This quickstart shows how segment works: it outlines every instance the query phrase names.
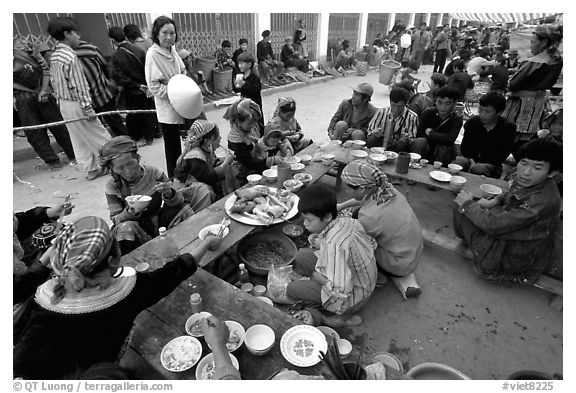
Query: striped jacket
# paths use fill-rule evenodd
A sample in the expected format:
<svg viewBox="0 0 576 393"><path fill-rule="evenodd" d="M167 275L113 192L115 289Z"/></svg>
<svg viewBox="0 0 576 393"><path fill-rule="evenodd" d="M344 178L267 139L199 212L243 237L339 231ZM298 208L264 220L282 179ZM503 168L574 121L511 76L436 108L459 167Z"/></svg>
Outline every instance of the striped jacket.
<svg viewBox="0 0 576 393"><path fill-rule="evenodd" d="M72 48L67 45L62 43L58 43L50 59L51 84L58 99L76 101L80 102L81 107L85 109L92 107L89 86L80 63L76 54Z"/></svg>
<svg viewBox="0 0 576 393"><path fill-rule="evenodd" d="M374 251L375 247L374 239L367 235L359 221L350 217L337 216L319 235L320 247L318 254L318 258L315 269L330 281L322 286L321 296L323 308L337 314L354 311L362 302L370 297L376 285L377 271Z"/></svg>
<svg viewBox="0 0 576 393"><path fill-rule="evenodd" d="M373 135L377 137L384 137L383 147L386 148L391 143L396 143L401 137L407 137L412 141L416 138L418 123L418 116L412 111L407 108L405 108L401 116L393 118L390 113L390 107L388 107L379 109L373 117L368 127L368 136Z"/></svg>
<svg viewBox="0 0 576 393"><path fill-rule="evenodd" d="M108 77L107 62L104 56L96 45L81 41L79 46L75 50L84 71L84 74L90 88L91 99L95 108L98 108L108 103L114 96Z"/></svg>

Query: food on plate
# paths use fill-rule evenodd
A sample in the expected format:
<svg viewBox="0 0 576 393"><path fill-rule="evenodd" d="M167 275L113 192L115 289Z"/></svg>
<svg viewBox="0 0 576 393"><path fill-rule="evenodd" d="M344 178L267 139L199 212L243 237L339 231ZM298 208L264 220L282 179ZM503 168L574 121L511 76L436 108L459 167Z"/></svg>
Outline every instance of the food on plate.
<svg viewBox="0 0 576 393"><path fill-rule="evenodd" d="M162 352L162 362L170 371L181 371L191 366L201 356L201 348L198 347L194 341L184 340L176 340L167 345Z"/></svg>
<svg viewBox="0 0 576 393"><path fill-rule="evenodd" d="M238 347L241 342L242 338L237 330L231 330L230 333L228 340L226 344L228 351L233 351Z"/></svg>
<svg viewBox="0 0 576 393"><path fill-rule="evenodd" d="M253 265L260 268L267 269L273 264L277 266L287 265L292 261L293 257L280 241L274 240L263 242L253 247L247 249L244 254L244 258Z"/></svg>
<svg viewBox="0 0 576 393"><path fill-rule="evenodd" d="M294 204L293 195L289 192L283 190L279 191L275 191L265 186L256 186L251 188L236 190L235 192L237 197L230 209L230 213L239 213L251 218L263 221L268 224L272 223L274 219L279 218L287 214L292 208Z"/></svg>
<svg viewBox="0 0 576 393"><path fill-rule="evenodd" d="M203 318L194 322L191 326L189 330L189 333L194 336L200 336L204 334L204 332L202 324L205 318Z"/></svg>

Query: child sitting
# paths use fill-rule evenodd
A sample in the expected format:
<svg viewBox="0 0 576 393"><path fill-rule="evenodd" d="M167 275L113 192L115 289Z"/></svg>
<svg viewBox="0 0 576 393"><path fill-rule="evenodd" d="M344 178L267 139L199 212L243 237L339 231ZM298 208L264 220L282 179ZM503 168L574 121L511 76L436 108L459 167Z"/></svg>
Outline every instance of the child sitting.
<svg viewBox="0 0 576 393"><path fill-rule="evenodd" d="M415 77L411 74L418 72L418 65L415 61L411 60L412 61L408 61L407 66L398 70L392 78L393 84L397 84L403 81L407 81L413 85L416 89L421 81L421 79Z"/></svg>
<svg viewBox="0 0 576 393"><path fill-rule="evenodd" d="M291 156L294 154L290 141L284 137L282 131L279 129L270 129L265 132L264 136L259 139L257 143L257 159L264 159L268 168L274 165L278 161L275 157L283 158Z"/></svg>
<svg viewBox="0 0 576 393"><path fill-rule="evenodd" d="M473 256L475 270L485 279L527 284L535 282L547 266L547 261L554 243L554 233L560 222L561 198L553 178L562 167L562 147L556 143L543 139L527 142L519 151L516 177L508 191L491 200L483 199L474 202L472 195L465 191L461 191L455 200L456 204L453 214L455 233L469 246Z"/></svg>
<svg viewBox="0 0 576 393"><path fill-rule="evenodd" d="M312 312L316 323L334 327L347 326L356 326L362 323L362 317L352 314L359 310L367 301L375 288L377 276L377 270L374 252L375 247L374 239L367 235L360 222L350 217L338 216L336 193L325 185L315 184L304 189L297 207L304 218L304 226L310 232L317 235L313 245L318 251L309 248L299 250L295 258L294 266L295 272L311 279L288 282L285 294L291 299L320 306L325 310L336 315L325 316L318 309Z"/></svg>
<svg viewBox="0 0 576 393"><path fill-rule="evenodd" d="M294 152L299 152L311 144L312 140L304 136L300 125L295 116L296 107L296 103L294 99L290 97L282 97L284 98L279 98L277 106L272 119L268 123L265 128L265 132L272 129L279 129L283 132L283 136L289 140L292 145Z"/></svg>
<svg viewBox="0 0 576 393"><path fill-rule="evenodd" d="M560 144L561 146L563 143L563 109L561 108L556 110L542 120L542 129L537 132L535 138L544 139L552 141Z"/></svg>

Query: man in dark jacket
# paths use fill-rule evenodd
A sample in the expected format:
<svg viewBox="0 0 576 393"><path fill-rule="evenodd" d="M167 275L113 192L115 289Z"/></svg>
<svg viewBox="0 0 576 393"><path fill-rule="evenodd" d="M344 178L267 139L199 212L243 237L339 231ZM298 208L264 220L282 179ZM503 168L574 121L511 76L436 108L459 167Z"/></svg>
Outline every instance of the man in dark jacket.
<svg viewBox="0 0 576 393"><path fill-rule="evenodd" d="M461 155L456 158L455 163L461 165L464 171L493 178L499 178L502 172L502 165L512 150L516 127L514 123L509 122L501 116L506 106L506 100L504 96L496 92L489 92L480 98L479 105L479 114L470 118L464 125L464 134L460 148Z"/></svg>
<svg viewBox="0 0 576 393"><path fill-rule="evenodd" d="M139 47L127 41L123 30L119 27L111 27L109 30L109 36L113 41L117 49L112 56L112 65L111 76L115 83L122 88L122 94L125 99L125 105L127 110L150 109L155 109L154 100L146 85L144 66L146 53ZM128 114L126 117L126 126L130 137L137 141L143 137L144 141L138 143L139 147L152 144L155 133L157 122L157 118L155 113L145 113L143 114Z"/></svg>
<svg viewBox="0 0 576 393"><path fill-rule="evenodd" d="M445 166L452 162L456 157L456 153L454 147L454 143L458 136L463 123L462 117L454 111L459 95L458 89L446 86L436 91L436 104L434 108L428 108L420 115L417 136L412 151L419 154L430 161L440 161Z"/></svg>
<svg viewBox="0 0 576 393"><path fill-rule="evenodd" d="M257 44L257 58L258 64L261 70L260 74L262 81L266 83L270 81L271 76L277 76L283 72L284 64L280 61L276 60L273 51L271 43L271 33L268 29L262 32L263 39Z"/></svg>

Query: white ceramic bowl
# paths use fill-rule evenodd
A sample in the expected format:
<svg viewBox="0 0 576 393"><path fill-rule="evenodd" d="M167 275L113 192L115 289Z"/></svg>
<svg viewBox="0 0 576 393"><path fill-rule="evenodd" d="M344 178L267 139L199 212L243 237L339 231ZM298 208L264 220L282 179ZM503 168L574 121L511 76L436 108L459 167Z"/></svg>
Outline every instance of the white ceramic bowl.
<svg viewBox="0 0 576 393"><path fill-rule="evenodd" d="M256 299L260 300L265 303L269 304L270 306L274 306L274 304L272 300L267 297L263 296L256 296Z"/></svg>
<svg viewBox="0 0 576 393"><path fill-rule="evenodd" d="M349 154L356 159L363 159L367 157L368 155L369 154L365 151L361 150L354 150Z"/></svg>
<svg viewBox="0 0 576 393"><path fill-rule="evenodd" d="M246 333L244 327L239 323L235 321L230 320L226 320L225 323L229 329L230 335L229 342L226 343L227 350L230 352L233 352L240 348L244 342ZM239 337L239 341L232 343L230 341L230 337L231 339L234 332ZM207 344L210 349L212 349L210 345Z"/></svg>
<svg viewBox="0 0 576 393"><path fill-rule="evenodd" d="M298 173L302 171L305 167L305 164L301 163L291 164L291 169L293 173Z"/></svg>
<svg viewBox="0 0 576 393"><path fill-rule="evenodd" d="M496 186L489 184L483 184L479 187L483 192L483 197L486 198L491 198L496 196L502 193L502 189Z"/></svg>
<svg viewBox="0 0 576 393"><path fill-rule="evenodd" d="M247 176L248 183L253 186L254 185L258 185L262 179L262 176L258 174L252 174Z"/></svg>
<svg viewBox="0 0 576 393"><path fill-rule="evenodd" d="M125 198L126 203L130 206L137 211L139 211L147 207L150 202L152 198L150 196L146 195L130 195Z"/></svg>
<svg viewBox="0 0 576 393"><path fill-rule="evenodd" d="M300 162L306 165L307 165L311 162L312 158L310 155L304 155L300 156Z"/></svg>
<svg viewBox="0 0 576 393"><path fill-rule="evenodd" d="M452 176L451 180L450 181L451 186L452 186L457 190L459 190L464 187L465 183L466 183L467 179L461 176Z"/></svg>
<svg viewBox="0 0 576 393"><path fill-rule="evenodd" d="M385 154L380 154L374 153L369 156L375 165L379 166L383 164L387 161L387 156L383 155Z"/></svg>
<svg viewBox="0 0 576 393"><path fill-rule="evenodd" d="M251 327L246 331L245 342L247 349L253 354L258 356L263 355L269 351L274 344L275 340L275 333L268 325L258 324Z"/></svg>
<svg viewBox="0 0 576 393"><path fill-rule="evenodd" d="M204 369L210 364L213 363L213 353L210 353L201 359L196 368L195 372L196 380L207 380L212 379L209 377L207 378L208 373L204 373ZM235 356L229 353L233 366L239 371L239 363Z"/></svg>
<svg viewBox="0 0 576 393"><path fill-rule="evenodd" d="M362 140L354 140L353 143L355 148L357 149L361 149L366 146L366 142Z"/></svg>
<svg viewBox="0 0 576 393"><path fill-rule="evenodd" d="M438 161L434 161L433 166L436 169L440 169L442 166L442 162Z"/></svg>
<svg viewBox="0 0 576 393"><path fill-rule="evenodd" d="M414 367L407 372L406 375L417 380L470 380L470 378L455 368L439 363L423 363Z"/></svg>
<svg viewBox="0 0 576 393"><path fill-rule="evenodd" d="M385 150L383 147L372 147L371 149L370 147L370 152L376 154L384 154Z"/></svg>
<svg viewBox="0 0 576 393"><path fill-rule="evenodd" d="M297 192L298 191L302 188L303 184L301 181L292 179L290 179L283 182L283 186L284 186L286 190L293 192Z"/></svg>
<svg viewBox="0 0 576 393"><path fill-rule="evenodd" d="M387 156L387 161L393 161L398 158L398 153L391 151L384 151L384 153L383 154Z"/></svg>
<svg viewBox="0 0 576 393"><path fill-rule="evenodd" d="M277 169L266 169L268 170L264 170L262 174L263 174L265 180L269 182L275 182L277 179L278 174Z"/></svg>
<svg viewBox="0 0 576 393"><path fill-rule="evenodd" d="M342 141L338 140L332 140L331 139L330 144L338 146L342 145Z"/></svg>
<svg viewBox="0 0 576 393"><path fill-rule="evenodd" d="M203 312L196 313L190 316L187 320L185 324L185 329L188 334L194 337L202 337L204 336L204 332L199 333L197 332L192 332L191 329L195 322L209 317L213 314L205 311L201 311Z"/></svg>
<svg viewBox="0 0 576 393"><path fill-rule="evenodd" d="M321 156L323 164L329 166L333 164L335 157L335 155L334 154L326 153Z"/></svg>
<svg viewBox="0 0 576 393"><path fill-rule="evenodd" d="M285 163L290 165L298 163L300 163L301 159L299 157L295 156L291 156L283 159Z"/></svg>
<svg viewBox="0 0 576 393"><path fill-rule="evenodd" d="M416 153L410 153L410 158L412 162L417 162L421 159L421 155Z"/></svg>
<svg viewBox="0 0 576 393"><path fill-rule="evenodd" d="M305 184L309 183L312 179L313 178L312 175L305 173L298 173L293 176L293 177L295 180L300 181L304 184Z"/></svg>
<svg viewBox="0 0 576 393"><path fill-rule="evenodd" d="M210 234L217 235L220 230L223 226L219 224L215 224L207 226L200 230L198 236L201 240L205 240L208 234ZM222 238L226 237L229 232L229 227L225 227L222 231Z"/></svg>
<svg viewBox="0 0 576 393"><path fill-rule="evenodd" d="M254 295L257 296L263 296L266 291L266 287L263 285L256 285L253 290Z"/></svg>
<svg viewBox="0 0 576 393"><path fill-rule="evenodd" d="M450 174L454 175L460 172L463 168L463 167L457 164L454 164L452 163L448 165L448 170Z"/></svg>
<svg viewBox="0 0 576 393"><path fill-rule="evenodd" d="M342 357L345 358L349 356L351 354L352 350L352 345L348 340L344 339L338 339L337 342L338 350Z"/></svg>

